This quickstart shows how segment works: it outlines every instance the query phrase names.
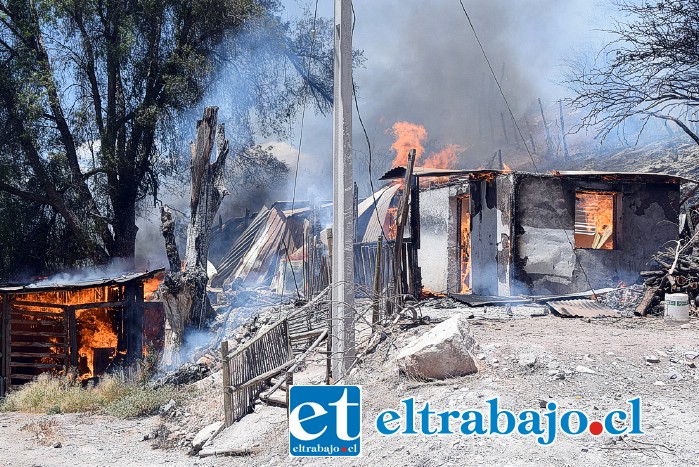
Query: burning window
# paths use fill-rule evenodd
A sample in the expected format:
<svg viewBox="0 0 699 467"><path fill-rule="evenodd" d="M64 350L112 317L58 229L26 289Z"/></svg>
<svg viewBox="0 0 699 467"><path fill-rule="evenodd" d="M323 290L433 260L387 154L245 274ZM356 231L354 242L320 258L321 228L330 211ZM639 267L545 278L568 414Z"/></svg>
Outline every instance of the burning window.
<svg viewBox="0 0 699 467"><path fill-rule="evenodd" d="M575 226L574 230L575 248L613 250L615 247L615 231L616 223L615 208L617 193L584 191L577 191L575 205Z"/></svg>

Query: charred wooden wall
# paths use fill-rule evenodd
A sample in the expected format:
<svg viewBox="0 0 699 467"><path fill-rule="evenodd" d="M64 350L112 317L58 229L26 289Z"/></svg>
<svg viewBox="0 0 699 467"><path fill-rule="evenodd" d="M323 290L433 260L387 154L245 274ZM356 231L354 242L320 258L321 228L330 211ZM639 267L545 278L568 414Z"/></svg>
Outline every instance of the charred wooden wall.
<svg viewBox="0 0 699 467"><path fill-rule="evenodd" d="M116 287L94 287L37 291L0 292L0 398L12 387L22 384L47 371L63 372L72 367L80 371L82 363L78 353L78 344L80 340L80 318L75 314L110 313L118 342L115 351L118 356L123 355L124 363L131 365L143 357L144 336L148 345L162 351L162 334L164 330L164 316L161 303L155 302L144 303L144 287L142 281L132 281ZM100 356L100 349L94 348L96 357L100 359L100 363L95 363L94 369L102 369L106 360ZM85 300L76 302L70 294L94 291L85 295ZM144 314L147 321L144 330Z"/></svg>

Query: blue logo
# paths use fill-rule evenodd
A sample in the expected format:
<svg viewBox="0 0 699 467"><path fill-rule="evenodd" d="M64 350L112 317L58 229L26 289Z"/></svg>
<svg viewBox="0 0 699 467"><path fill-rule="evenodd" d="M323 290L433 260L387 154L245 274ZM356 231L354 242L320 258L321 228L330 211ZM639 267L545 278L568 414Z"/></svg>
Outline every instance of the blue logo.
<svg viewBox="0 0 699 467"><path fill-rule="evenodd" d="M357 386L309 386L295 385L290 387L289 400L289 451L291 456L300 457L359 456L361 451L361 388Z"/></svg>

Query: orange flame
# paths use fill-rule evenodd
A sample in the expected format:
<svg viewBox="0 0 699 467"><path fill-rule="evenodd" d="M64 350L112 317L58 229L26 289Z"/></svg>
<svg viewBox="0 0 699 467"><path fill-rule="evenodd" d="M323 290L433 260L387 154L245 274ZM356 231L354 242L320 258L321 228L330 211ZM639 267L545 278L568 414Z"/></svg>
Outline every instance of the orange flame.
<svg viewBox="0 0 699 467"><path fill-rule="evenodd" d="M424 167L450 169L455 168L457 164L457 153L463 152L465 148L457 144L449 144L436 153L432 154L424 163Z"/></svg>
<svg viewBox="0 0 699 467"><path fill-rule="evenodd" d="M403 121L394 123L392 127L392 132L396 139L391 146L391 150L395 151L396 155L392 163L392 167L407 166L408 154L411 149L416 149L415 164L420 158L424 151L423 141L427 138L427 133L424 126Z"/></svg>
<svg viewBox="0 0 699 467"><path fill-rule="evenodd" d="M507 174L508 173L512 173L513 171L507 164L503 162L503 173Z"/></svg>
<svg viewBox="0 0 699 467"><path fill-rule="evenodd" d="M164 272L160 272L154 276L143 281L144 291L144 299L147 301L157 300L159 298L157 293L160 285L163 281L164 277Z"/></svg>
<svg viewBox="0 0 699 467"><path fill-rule="evenodd" d="M459 247L460 249L460 293L471 293L470 285L471 281L471 234L470 199L467 195L458 199L461 206L460 229Z"/></svg>
<svg viewBox="0 0 699 467"><path fill-rule="evenodd" d="M113 329L109 314L106 310L96 309L76 310L76 319L81 325L79 336L79 345L78 354L86 360L88 372L80 375L81 379L86 379L95 376L94 359L94 354L95 350L100 348L111 349L111 357L115 356L118 343L117 334Z"/></svg>
<svg viewBox="0 0 699 467"><path fill-rule="evenodd" d="M387 240L395 240L397 232L397 207L388 208L384 224L384 229L386 233Z"/></svg>
<svg viewBox="0 0 699 467"><path fill-rule="evenodd" d="M614 211L614 194L610 193L584 192L577 192L576 197L575 230L575 236L576 246L584 248L601 249L614 249L613 225Z"/></svg>
<svg viewBox="0 0 699 467"><path fill-rule="evenodd" d="M423 155L425 151L423 143L427 138L427 132L424 126L408 122L403 121L394 123L391 130L396 139L390 147L396 154L391 167L407 166L408 156L410 150L415 148L416 152L415 166ZM420 164L425 167L436 168L455 168L458 160L457 155L459 152L463 152L466 148L457 144L449 144L439 151L430 155L425 162Z"/></svg>

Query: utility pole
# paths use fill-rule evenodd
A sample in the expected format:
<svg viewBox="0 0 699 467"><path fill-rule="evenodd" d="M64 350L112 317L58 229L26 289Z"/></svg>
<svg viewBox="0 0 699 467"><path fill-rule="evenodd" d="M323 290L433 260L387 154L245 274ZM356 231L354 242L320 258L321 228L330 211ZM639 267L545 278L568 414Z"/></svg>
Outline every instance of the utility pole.
<svg viewBox="0 0 699 467"><path fill-rule="evenodd" d="M352 0L334 0L334 111L333 158L333 232L332 295L331 313L332 325L332 379L337 380L347 372L355 357L354 298L354 272L353 257L354 227L353 223L354 199L351 144L352 138Z"/></svg>

